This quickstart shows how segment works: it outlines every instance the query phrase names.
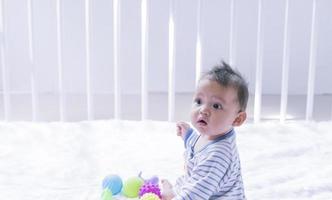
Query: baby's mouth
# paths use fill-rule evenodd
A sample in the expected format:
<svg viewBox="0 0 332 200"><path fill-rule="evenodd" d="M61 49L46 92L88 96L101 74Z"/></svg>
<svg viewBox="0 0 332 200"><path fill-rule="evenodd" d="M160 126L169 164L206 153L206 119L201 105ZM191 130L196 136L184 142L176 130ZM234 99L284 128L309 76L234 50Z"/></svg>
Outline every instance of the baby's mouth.
<svg viewBox="0 0 332 200"><path fill-rule="evenodd" d="M201 119L200 118L197 122L198 125L202 126L206 126L207 124L207 122L205 120Z"/></svg>

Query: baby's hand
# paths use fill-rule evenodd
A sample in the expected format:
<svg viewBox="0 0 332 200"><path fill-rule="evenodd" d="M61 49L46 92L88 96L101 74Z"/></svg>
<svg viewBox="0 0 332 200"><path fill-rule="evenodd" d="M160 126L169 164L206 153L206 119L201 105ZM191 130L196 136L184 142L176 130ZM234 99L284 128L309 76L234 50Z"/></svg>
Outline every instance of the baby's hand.
<svg viewBox="0 0 332 200"><path fill-rule="evenodd" d="M175 196L173 189L173 187L169 181L164 179L160 181L162 182L161 183L162 189L161 187L162 193L162 200L170 200L174 198Z"/></svg>
<svg viewBox="0 0 332 200"><path fill-rule="evenodd" d="M177 134L179 137L180 135L183 140L185 137L185 133L190 129L190 125L188 123L184 122L179 122L176 124L177 128Z"/></svg>

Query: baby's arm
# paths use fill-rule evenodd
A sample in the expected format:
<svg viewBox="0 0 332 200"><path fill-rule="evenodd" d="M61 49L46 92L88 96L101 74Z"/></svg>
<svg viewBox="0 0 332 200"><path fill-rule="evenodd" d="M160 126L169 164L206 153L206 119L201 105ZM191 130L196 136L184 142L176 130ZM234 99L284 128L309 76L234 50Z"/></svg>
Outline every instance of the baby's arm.
<svg viewBox="0 0 332 200"><path fill-rule="evenodd" d="M187 132L190 128L190 125L188 123L184 122L179 122L176 124L177 128L177 135L180 136L184 141L185 137L185 136Z"/></svg>
<svg viewBox="0 0 332 200"><path fill-rule="evenodd" d="M221 159L219 154L215 154L215 152L211 152L212 155L208 155L205 159L197 163L197 165L193 166L193 169L190 174L185 180L175 194L172 200L203 199L209 199L219 191L220 183L221 180L224 176L230 164L228 162L229 159L224 159L226 160Z"/></svg>

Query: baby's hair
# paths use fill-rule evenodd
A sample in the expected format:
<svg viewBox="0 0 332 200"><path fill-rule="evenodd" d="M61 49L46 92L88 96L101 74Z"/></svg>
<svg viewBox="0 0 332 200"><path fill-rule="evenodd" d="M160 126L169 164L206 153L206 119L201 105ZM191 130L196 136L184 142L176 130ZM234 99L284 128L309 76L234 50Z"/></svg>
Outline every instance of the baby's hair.
<svg viewBox="0 0 332 200"><path fill-rule="evenodd" d="M249 94L248 89L248 85L244 78L242 76L238 71L231 68L230 65L222 61L221 64L214 66L211 70L207 72L202 75L201 80L206 78L217 82L222 86L225 87L232 87L236 89L237 91L237 96L240 107L240 111L245 111L247 106L248 98Z"/></svg>

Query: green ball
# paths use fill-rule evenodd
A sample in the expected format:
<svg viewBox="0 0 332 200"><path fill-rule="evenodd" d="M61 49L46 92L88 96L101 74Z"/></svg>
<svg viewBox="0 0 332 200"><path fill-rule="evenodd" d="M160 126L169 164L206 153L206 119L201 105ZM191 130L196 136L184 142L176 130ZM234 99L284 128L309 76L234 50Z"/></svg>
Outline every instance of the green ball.
<svg viewBox="0 0 332 200"><path fill-rule="evenodd" d="M113 195L111 191L107 188L106 187L103 191L101 200L102 199L103 200L113 200Z"/></svg>
<svg viewBox="0 0 332 200"><path fill-rule="evenodd" d="M138 197L140 187L142 186L144 182L142 178L136 177L132 177L130 178L129 178L124 182L122 190L123 195L127 197L132 198Z"/></svg>

